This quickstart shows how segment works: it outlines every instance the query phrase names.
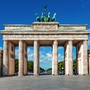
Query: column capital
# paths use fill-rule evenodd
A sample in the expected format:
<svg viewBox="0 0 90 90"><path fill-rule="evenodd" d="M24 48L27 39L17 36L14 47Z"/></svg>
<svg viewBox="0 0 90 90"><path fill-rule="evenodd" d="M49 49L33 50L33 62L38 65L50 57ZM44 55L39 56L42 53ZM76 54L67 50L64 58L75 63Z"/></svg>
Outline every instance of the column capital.
<svg viewBox="0 0 90 90"><path fill-rule="evenodd" d="M83 40L83 43L87 42L89 40Z"/></svg>
<svg viewBox="0 0 90 90"><path fill-rule="evenodd" d="M8 40L3 40L3 41L8 43L10 41Z"/></svg>
<svg viewBox="0 0 90 90"><path fill-rule="evenodd" d="M20 43L20 41L23 42L23 40L19 40Z"/></svg>
<svg viewBox="0 0 90 90"><path fill-rule="evenodd" d="M33 40L35 41L33 42L38 44L38 48L40 45L38 40Z"/></svg>
<svg viewBox="0 0 90 90"><path fill-rule="evenodd" d="M58 46L58 42L59 41L55 40L54 39L53 44L57 44Z"/></svg>

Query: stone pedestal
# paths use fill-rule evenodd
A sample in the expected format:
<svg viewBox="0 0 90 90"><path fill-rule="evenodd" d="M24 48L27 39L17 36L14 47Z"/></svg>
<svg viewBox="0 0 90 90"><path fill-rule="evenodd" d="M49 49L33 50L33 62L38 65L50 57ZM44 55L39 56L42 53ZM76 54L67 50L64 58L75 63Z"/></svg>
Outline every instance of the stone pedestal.
<svg viewBox="0 0 90 90"><path fill-rule="evenodd" d="M37 40L35 40L34 43L34 74L35 76L39 75L39 70L40 72L39 68L40 70L39 65L39 45Z"/></svg>
<svg viewBox="0 0 90 90"><path fill-rule="evenodd" d="M58 42L55 40L53 43L53 57L52 68L53 66L52 71L52 75L58 75Z"/></svg>
<svg viewBox="0 0 90 90"><path fill-rule="evenodd" d="M72 55L72 41L70 40L71 41L67 41L65 45L65 75L72 75L73 73L73 68Z"/></svg>
<svg viewBox="0 0 90 90"><path fill-rule="evenodd" d="M20 40L19 43L19 71L18 76L23 76L24 74L24 63L23 50L23 41Z"/></svg>
<svg viewBox="0 0 90 90"><path fill-rule="evenodd" d="M4 45L3 56L3 75L8 75L9 64L8 66L9 63L8 60L9 62L8 57L8 41L4 41Z"/></svg>
<svg viewBox="0 0 90 90"><path fill-rule="evenodd" d="M58 27L59 23L57 22L35 22L33 23L34 29L35 30L47 30L45 31L52 30L58 30Z"/></svg>

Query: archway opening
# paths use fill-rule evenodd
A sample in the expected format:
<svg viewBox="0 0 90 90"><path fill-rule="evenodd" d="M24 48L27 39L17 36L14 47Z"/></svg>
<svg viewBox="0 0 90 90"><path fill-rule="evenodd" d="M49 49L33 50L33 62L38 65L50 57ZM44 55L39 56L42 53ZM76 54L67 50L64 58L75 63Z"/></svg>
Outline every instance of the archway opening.
<svg viewBox="0 0 90 90"><path fill-rule="evenodd" d="M60 46L58 48L58 74L60 75L64 75L64 47Z"/></svg>
<svg viewBox="0 0 90 90"><path fill-rule="evenodd" d="M40 51L40 55L38 56L40 56L39 61L40 59L40 75L52 75L52 47L43 47L41 46L39 50Z"/></svg>
<svg viewBox="0 0 90 90"><path fill-rule="evenodd" d="M34 70L33 72L34 68L34 47L33 46L29 46L28 48L27 46L27 74L29 75L33 75L33 74Z"/></svg>
<svg viewBox="0 0 90 90"><path fill-rule="evenodd" d="M18 75L19 67L19 56L18 58L19 52L19 47L15 47L15 75Z"/></svg>
<svg viewBox="0 0 90 90"><path fill-rule="evenodd" d="M73 63L73 74L76 75L77 75L77 66L76 53L76 48L77 47L73 46L73 57L72 55Z"/></svg>

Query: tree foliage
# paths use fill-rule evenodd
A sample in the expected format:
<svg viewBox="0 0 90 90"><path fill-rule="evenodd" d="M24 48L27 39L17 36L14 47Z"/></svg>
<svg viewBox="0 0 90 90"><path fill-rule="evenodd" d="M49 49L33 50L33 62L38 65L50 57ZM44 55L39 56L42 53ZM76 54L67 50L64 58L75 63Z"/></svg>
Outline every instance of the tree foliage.
<svg viewBox="0 0 90 90"><path fill-rule="evenodd" d="M46 71L44 69L40 67L40 71Z"/></svg>
<svg viewBox="0 0 90 90"><path fill-rule="evenodd" d="M61 71L62 71L63 68L64 70L64 61L62 61L58 63L58 70Z"/></svg>
<svg viewBox="0 0 90 90"><path fill-rule="evenodd" d="M32 61L28 61L28 71L33 72L33 70L34 62Z"/></svg>
<svg viewBox="0 0 90 90"><path fill-rule="evenodd" d="M28 63L28 68L27 66L28 70L28 71L33 72L33 67L34 69L33 65L34 67L34 62L32 61L27 61ZM58 63L58 70L61 71L62 71L63 68L64 70L64 61L62 61ZM18 72L18 59L15 59L15 72ZM76 59L74 59L73 62L73 69L76 69ZM40 71L46 71L44 69L40 67ZM47 69L47 71L52 71L52 68L48 68L50 69Z"/></svg>
<svg viewBox="0 0 90 90"><path fill-rule="evenodd" d="M76 59L74 59L73 62L73 69L76 69Z"/></svg>
<svg viewBox="0 0 90 90"><path fill-rule="evenodd" d="M47 69L47 71L52 71L52 68L48 68L50 69Z"/></svg>
<svg viewBox="0 0 90 90"><path fill-rule="evenodd" d="M18 59L15 59L15 72L18 72Z"/></svg>
<svg viewBox="0 0 90 90"><path fill-rule="evenodd" d="M64 70L64 61L62 61L58 63L58 70L61 71L62 71L63 68ZM73 62L73 69L76 69L76 59L74 59Z"/></svg>

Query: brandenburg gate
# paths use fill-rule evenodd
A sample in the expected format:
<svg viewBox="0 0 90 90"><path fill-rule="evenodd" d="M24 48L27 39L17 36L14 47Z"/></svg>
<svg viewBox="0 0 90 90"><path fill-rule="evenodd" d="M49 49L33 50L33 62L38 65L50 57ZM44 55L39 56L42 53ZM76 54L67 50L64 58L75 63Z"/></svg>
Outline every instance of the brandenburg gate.
<svg viewBox="0 0 90 90"><path fill-rule="evenodd" d="M4 25L4 30L1 30L0 33L1 34L3 35L4 48L3 51L3 69L2 74L5 75L14 75L15 73L15 47L19 46L19 67L18 76L22 76L27 74L28 70L27 69L27 47L30 46L34 46L34 75L39 75L40 71L39 62L39 47L42 46L51 46L52 48L52 75L58 75L58 46L63 46L64 48L64 65L65 63L64 71L65 75L72 75L73 73L73 60L72 56L73 52L72 51L72 47L75 46L76 48L76 53L77 67L76 71L78 75L86 75L90 73L90 66L89 66L87 49L88 35L90 33L86 28L87 25L85 24L78 25L68 24L65 25L61 24L57 23L59 22L54 22L56 14L55 13L53 19L52 17L52 22L50 22L50 13L48 13L48 16L45 14L43 14L42 21L41 23L39 16L38 18L38 14L35 15L37 16L36 19L40 22L35 22L31 25ZM48 17L48 22L47 23L47 19Z"/></svg>
<svg viewBox="0 0 90 90"><path fill-rule="evenodd" d="M77 72L79 75L88 74L88 68L87 51L87 47L88 35L89 31L85 29L87 25L62 25L57 22L35 22L31 25L4 25L5 29L5 30L0 31L1 34L3 34L4 47L3 54L3 75L14 75L15 73L15 57L14 48L17 46L19 46L19 70L18 74L19 76L23 76L23 75L27 74L27 47L30 46L34 46L34 75L39 75L39 47L42 46L51 46L53 50L52 53L52 75L58 75L58 46L62 46L66 49L64 49L64 53L65 71L65 75L72 75L73 73L73 69L72 52L72 47L75 46L76 46L77 50L76 49L77 53L76 55L77 57Z"/></svg>

